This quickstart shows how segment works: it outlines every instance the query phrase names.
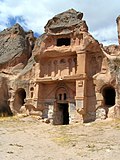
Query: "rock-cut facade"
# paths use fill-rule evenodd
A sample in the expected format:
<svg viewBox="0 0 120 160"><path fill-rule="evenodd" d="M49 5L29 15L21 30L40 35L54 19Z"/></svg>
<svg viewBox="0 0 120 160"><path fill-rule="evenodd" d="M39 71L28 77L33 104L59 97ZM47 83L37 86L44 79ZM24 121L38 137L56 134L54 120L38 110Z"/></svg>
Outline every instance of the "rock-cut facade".
<svg viewBox="0 0 120 160"><path fill-rule="evenodd" d="M19 24L14 25L13 27L0 32L0 39L1 43L0 48L0 91L1 95L0 100L0 112L1 116L19 114L17 113L36 114L47 120L54 124L68 124L79 121L88 122L96 120L98 118L107 118L112 113L112 117L118 115L119 105L119 95L118 88L119 78L115 77L119 69L119 63L117 66L108 56L112 57L119 54L120 49L119 45L113 45L104 47L90 34L85 20L83 20L83 13L77 11L73 9L69 10L59 14L50 19L46 25L44 34L37 38L35 38L32 31L25 32ZM118 28L118 40L119 38L119 16L117 20ZM111 110L115 110L116 108L117 112L113 112Z"/></svg>

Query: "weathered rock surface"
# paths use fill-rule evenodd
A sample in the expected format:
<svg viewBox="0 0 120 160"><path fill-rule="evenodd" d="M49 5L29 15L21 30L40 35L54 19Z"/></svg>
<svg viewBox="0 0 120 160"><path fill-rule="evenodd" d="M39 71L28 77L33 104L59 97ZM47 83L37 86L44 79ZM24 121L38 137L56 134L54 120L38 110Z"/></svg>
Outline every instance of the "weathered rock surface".
<svg viewBox="0 0 120 160"><path fill-rule="evenodd" d="M1 92L0 99L0 116L12 116L12 113L10 109L9 102L8 86L8 79L4 77L1 77L0 75L0 94Z"/></svg>
<svg viewBox="0 0 120 160"><path fill-rule="evenodd" d="M25 32L22 27L18 24L17 24L12 27L8 29L6 29L1 32L0 33L0 68L4 68L17 65L19 63L23 63L25 66L32 53L32 50L33 44L30 42L33 41L32 43L33 43L34 43L35 39L32 32Z"/></svg>
<svg viewBox="0 0 120 160"><path fill-rule="evenodd" d="M25 32L22 27L18 24L15 24L13 27L6 29L1 32L0 33L0 82L1 86L0 90L2 94L1 93L0 99L1 103L0 104L0 112L2 115L2 110L8 114L10 115L9 100L11 96L10 94L11 90L11 84L13 87L15 83L19 83L18 76L25 74L29 69L30 71L32 67L31 64L33 65L34 58L32 61L28 59L32 56L32 51L34 47L34 44L36 39L34 36L32 31ZM2 109L5 108L5 110ZM26 65L26 69L25 67Z"/></svg>
<svg viewBox="0 0 120 160"><path fill-rule="evenodd" d="M45 32L52 34L68 34L70 33L79 26L80 30L83 31L87 31L88 29L87 25L86 25L85 21L82 20L83 16L83 13L75 11L74 9L71 9L67 11L62 13L55 16L50 20L48 22L46 26L45 27Z"/></svg>

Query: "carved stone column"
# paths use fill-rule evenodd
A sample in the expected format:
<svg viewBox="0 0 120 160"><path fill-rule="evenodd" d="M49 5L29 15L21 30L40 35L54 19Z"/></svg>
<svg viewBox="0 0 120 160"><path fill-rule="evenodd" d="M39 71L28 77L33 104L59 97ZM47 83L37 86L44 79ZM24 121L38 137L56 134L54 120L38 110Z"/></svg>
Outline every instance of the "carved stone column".
<svg viewBox="0 0 120 160"><path fill-rule="evenodd" d="M54 77L55 77L55 68L53 60L51 63L51 76Z"/></svg>
<svg viewBox="0 0 120 160"><path fill-rule="evenodd" d="M83 53L78 53L77 56L77 74L85 74L85 66L86 56L85 52L81 52Z"/></svg>
<svg viewBox="0 0 120 160"><path fill-rule="evenodd" d="M37 109L38 104L38 100L39 92L39 84L37 82L34 90L34 105Z"/></svg>
<svg viewBox="0 0 120 160"><path fill-rule="evenodd" d="M75 75L75 63L73 58L71 63L72 67L72 75Z"/></svg>

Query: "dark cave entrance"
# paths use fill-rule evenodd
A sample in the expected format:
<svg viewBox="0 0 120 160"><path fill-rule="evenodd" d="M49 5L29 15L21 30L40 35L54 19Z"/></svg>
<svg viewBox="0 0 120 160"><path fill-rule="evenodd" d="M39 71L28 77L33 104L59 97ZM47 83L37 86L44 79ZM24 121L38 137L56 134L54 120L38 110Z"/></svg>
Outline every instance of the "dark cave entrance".
<svg viewBox="0 0 120 160"><path fill-rule="evenodd" d="M111 107L111 106L115 105L115 99L116 95L115 90L112 86L107 86L109 87L104 87L102 93L102 94L104 98L104 103L107 107Z"/></svg>
<svg viewBox="0 0 120 160"><path fill-rule="evenodd" d="M16 92L15 94L15 98L14 103L13 105L15 110L16 110L18 113L21 107L22 106L23 106L25 102L26 94L25 90L23 88L19 88Z"/></svg>

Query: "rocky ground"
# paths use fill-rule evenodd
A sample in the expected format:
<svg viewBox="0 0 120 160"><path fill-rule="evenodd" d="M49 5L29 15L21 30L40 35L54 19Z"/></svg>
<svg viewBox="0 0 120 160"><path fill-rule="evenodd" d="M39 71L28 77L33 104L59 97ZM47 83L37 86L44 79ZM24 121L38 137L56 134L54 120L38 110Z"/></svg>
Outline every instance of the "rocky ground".
<svg viewBox="0 0 120 160"><path fill-rule="evenodd" d="M120 160L120 120L110 120L98 121L91 123L84 124L80 123L72 124L64 126L58 125L60 126L55 126L41 122L38 118L34 117L14 117L10 118L0 118L0 159L3 160L61 160L116 160Z"/></svg>

